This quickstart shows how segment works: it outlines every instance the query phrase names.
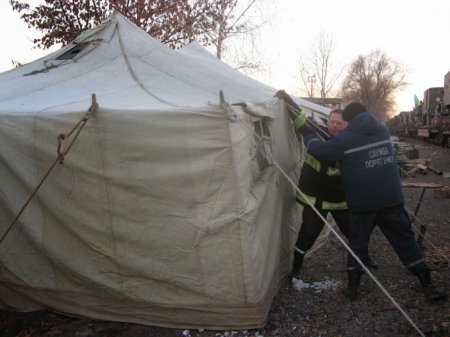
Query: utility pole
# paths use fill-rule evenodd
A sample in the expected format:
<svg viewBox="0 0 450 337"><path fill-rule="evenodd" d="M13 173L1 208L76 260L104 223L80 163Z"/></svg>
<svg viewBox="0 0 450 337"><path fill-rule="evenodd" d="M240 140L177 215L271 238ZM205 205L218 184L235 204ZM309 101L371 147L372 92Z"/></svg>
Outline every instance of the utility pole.
<svg viewBox="0 0 450 337"><path fill-rule="evenodd" d="M307 79L310 84L310 94L311 96L309 97L313 98L314 96L314 87L316 80L316 76L314 75L310 76L309 75Z"/></svg>

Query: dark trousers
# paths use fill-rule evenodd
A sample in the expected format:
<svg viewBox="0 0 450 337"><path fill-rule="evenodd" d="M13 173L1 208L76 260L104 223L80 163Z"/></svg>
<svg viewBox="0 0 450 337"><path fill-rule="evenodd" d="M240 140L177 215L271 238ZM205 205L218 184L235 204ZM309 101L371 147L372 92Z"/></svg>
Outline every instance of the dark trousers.
<svg viewBox="0 0 450 337"><path fill-rule="evenodd" d="M302 224L297 238L296 247L302 251L307 252L313 245L320 234L325 224L315 211L311 207L306 205L303 209L302 218ZM334 211L322 210L318 209L321 215L325 218L330 211L338 227L344 236L348 238L348 212L345 210L338 210Z"/></svg>
<svg viewBox="0 0 450 337"><path fill-rule="evenodd" d="M362 262L367 265L368 244L372 230L377 225L394 249L396 253L402 262L409 271L416 275L428 269L424 259L423 254L414 236L411 226L410 219L402 204L397 206L391 207L369 212L355 213L349 213L349 246ZM348 256L347 265L349 270L361 270L362 268L353 256L349 252Z"/></svg>

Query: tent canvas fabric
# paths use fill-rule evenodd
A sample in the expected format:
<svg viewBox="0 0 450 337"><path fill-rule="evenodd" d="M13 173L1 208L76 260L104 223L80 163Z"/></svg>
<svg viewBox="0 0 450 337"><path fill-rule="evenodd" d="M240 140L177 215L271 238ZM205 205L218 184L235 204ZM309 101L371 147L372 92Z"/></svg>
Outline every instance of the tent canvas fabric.
<svg viewBox="0 0 450 337"><path fill-rule="evenodd" d="M72 129L91 105L91 94L95 93L99 106L86 123L62 164L54 168L30 204L0 245L0 307L26 311L48 308L60 312L102 319L171 327L222 329L254 328L264 326L272 300L290 269L291 255L299 225L300 209L296 203L292 186L276 167L273 160L296 182L301 162L301 153L284 104L273 97L275 90L240 73L218 60L196 42L178 50L171 50L116 12L101 25L80 35L74 42L43 58L0 75L0 234L4 233L56 156L57 136ZM321 111L321 107L302 101L304 107ZM226 101L219 99L221 90Z"/></svg>

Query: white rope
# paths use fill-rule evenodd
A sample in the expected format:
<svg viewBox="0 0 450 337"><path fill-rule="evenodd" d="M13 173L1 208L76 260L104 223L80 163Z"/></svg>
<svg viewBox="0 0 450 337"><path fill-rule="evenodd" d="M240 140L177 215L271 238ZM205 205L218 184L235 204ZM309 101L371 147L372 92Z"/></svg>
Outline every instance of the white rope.
<svg viewBox="0 0 450 337"><path fill-rule="evenodd" d="M422 337L426 337L420 329L406 312L402 308L398 303L389 293L370 271L362 262L356 255L340 235L336 231L331 224L327 221L307 198L306 199L308 204L317 214L333 233L336 237L361 266L364 270L394 305L402 314L406 319ZM292 180L286 172L285 172L274 158L271 158L273 164L282 174L285 177L295 190L297 192L304 197L305 196L298 187ZM262 138L243 121L239 117L237 119L242 125L250 130L250 131L259 142ZM267 154L261 150L256 141L254 141L255 144L260 151L264 158L269 161Z"/></svg>

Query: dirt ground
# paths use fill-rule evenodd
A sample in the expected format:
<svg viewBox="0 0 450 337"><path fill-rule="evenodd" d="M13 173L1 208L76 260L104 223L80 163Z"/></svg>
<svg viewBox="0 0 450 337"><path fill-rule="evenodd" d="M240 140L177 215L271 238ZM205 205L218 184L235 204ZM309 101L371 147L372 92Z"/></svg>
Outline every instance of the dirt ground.
<svg viewBox="0 0 450 337"><path fill-rule="evenodd" d="M432 304L425 301L417 279L408 274L379 230L375 229L370 242L370 254L380 265L379 269L373 270L373 274L409 318L411 323L367 274L362 277L361 291L362 299L356 302L350 302L341 293L346 281L345 263L346 251L342 245L332 234L324 246L305 260L303 281L310 284L317 282L331 285L328 289L306 288L299 291L292 288L290 280L286 281L275 298L268 316L266 325L259 330L237 331L185 330L154 327L135 324L99 321L86 318L69 317L45 310L31 313L23 313L0 311L0 337L47 337L51 336L100 337L137 337L202 336L200 337L239 336L388 336L404 337L409 336L450 336L450 301ZM436 269L432 274L435 285L450 294L450 270L448 262L450 255L450 198L435 199L433 189L426 189L414 225L418 228L426 226L426 238L423 242L424 251L430 264ZM450 149L436 146L415 140L405 139L407 143L418 149L420 158L429 158L432 166L444 172L440 175L428 171L424 174L419 172L413 177L404 176L403 181L410 183L434 183L441 184L450 183L450 178L445 178L445 172L450 172ZM404 188L407 211L414 213L420 198L421 188ZM414 323L421 333L414 328Z"/></svg>

